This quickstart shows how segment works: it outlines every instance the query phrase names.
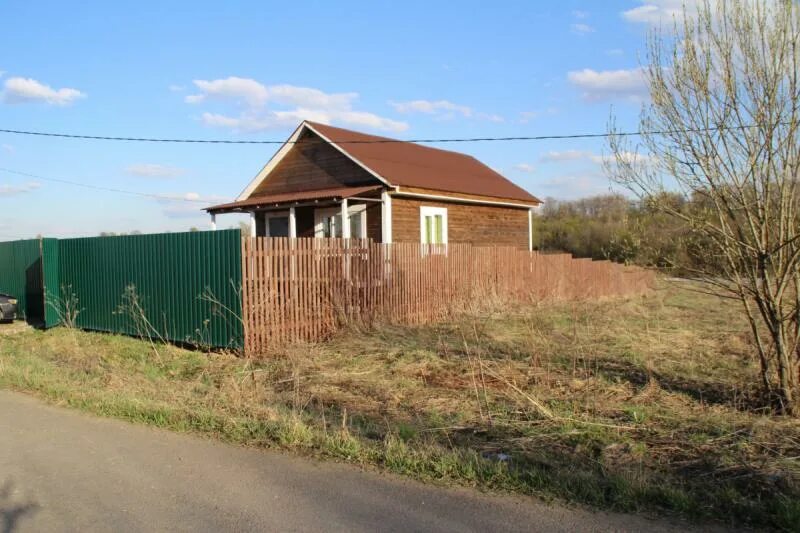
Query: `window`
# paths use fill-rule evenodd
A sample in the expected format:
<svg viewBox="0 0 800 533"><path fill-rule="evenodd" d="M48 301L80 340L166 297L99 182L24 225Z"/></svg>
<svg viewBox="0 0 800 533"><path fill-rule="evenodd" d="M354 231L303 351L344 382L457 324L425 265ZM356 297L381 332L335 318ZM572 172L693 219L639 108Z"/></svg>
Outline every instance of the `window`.
<svg viewBox="0 0 800 533"><path fill-rule="evenodd" d="M267 212L263 214L263 232L259 227L258 232L258 236L275 237L289 237L289 217L287 211L281 211L279 212Z"/></svg>
<svg viewBox="0 0 800 533"><path fill-rule="evenodd" d="M348 208L351 238L362 239L366 238L366 205L355 205Z"/></svg>
<svg viewBox="0 0 800 533"><path fill-rule="evenodd" d="M342 238L342 228L341 209L336 207L315 210L315 236L323 238ZM350 234L347 238L366 238L366 205L362 204L348 206L348 214L350 225Z"/></svg>
<svg viewBox="0 0 800 533"><path fill-rule="evenodd" d="M448 238L447 210L446 208L422 206L420 212L421 244L447 244Z"/></svg>
<svg viewBox="0 0 800 533"><path fill-rule="evenodd" d="M267 227L268 235L272 237L289 237L289 217L282 217L276 216L268 218L268 225Z"/></svg>

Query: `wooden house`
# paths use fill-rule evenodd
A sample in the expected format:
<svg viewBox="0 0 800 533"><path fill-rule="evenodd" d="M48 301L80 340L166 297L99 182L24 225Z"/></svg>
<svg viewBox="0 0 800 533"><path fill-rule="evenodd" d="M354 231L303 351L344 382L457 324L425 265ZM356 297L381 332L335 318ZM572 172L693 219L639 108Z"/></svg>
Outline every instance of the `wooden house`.
<svg viewBox="0 0 800 533"><path fill-rule="evenodd" d="M305 121L295 131L234 202L207 208L212 218L212 227L216 228L216 215L224 213L249 213L252 236L326 237L369 238L377 242L468 243L476 245L510 245L529 250L532 244L531 223L532 210L542 202L472 156Z"/></svg>

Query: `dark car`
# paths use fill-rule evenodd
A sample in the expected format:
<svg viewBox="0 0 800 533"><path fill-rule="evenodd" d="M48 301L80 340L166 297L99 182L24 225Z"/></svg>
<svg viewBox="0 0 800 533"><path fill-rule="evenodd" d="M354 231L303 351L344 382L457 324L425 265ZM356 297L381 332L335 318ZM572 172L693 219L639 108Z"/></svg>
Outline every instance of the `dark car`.
<svg viewBox="0 0 800 533"><path fill-rule="evenodd" d="M17 316L17 299L9 295L0 293L0 322L14 321Z"/></svg>

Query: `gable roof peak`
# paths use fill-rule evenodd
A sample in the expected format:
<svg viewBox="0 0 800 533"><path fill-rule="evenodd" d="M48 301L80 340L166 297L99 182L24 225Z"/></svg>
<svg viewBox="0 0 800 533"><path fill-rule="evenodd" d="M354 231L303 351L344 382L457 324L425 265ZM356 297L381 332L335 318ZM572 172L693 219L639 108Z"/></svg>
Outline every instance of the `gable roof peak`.
<svg viewBox="0 0 800 533"><path fill-rule="evenodd" d="M538 199L471 155L422 145L417 143L368 134L305 120L302 125L331 143L340 151L377 177L389 185L410 187L541 203Z"/></svg>

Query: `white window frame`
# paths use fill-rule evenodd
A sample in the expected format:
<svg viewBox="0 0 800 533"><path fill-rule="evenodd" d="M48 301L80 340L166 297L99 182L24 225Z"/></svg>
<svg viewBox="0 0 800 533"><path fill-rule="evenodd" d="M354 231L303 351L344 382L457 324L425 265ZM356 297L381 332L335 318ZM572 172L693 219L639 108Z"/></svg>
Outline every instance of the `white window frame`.
<svg viewBox="0 0 800 533"><path fill-rule="evenodd" d="M314 229L314 235L318 238L323 238L323 219L332 216L341 215L341 207L331 207L329 208L318 208L314 210L314 218L315 222ZM367 221L366 204L356 204L348 206L348 215L360 214L361 221L361 235L354 238L367 239ZM334 231L340 231L342 228L338 228Z"/></svg>
<svg viewBox="0 0 800 533"><path fill-rule="evenodd" d="M265 231L265 237L271 237L270 233L269 220L272 218L290 218L290 214L288 210L282 211L269 211L263 212Z"/></svg>
<svg viewBox="0 0 800 533"><path fill-rule="evenodd" d="M448 244L448 217L447 208L442 207L424 206L420 206L420 243L425 244L434 244L432 243L426 243L425 220L426 216L431 216L442 215L442 244Z"/></svg>

